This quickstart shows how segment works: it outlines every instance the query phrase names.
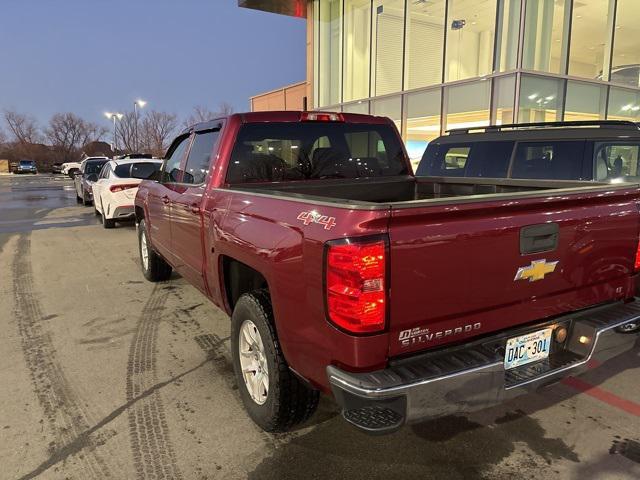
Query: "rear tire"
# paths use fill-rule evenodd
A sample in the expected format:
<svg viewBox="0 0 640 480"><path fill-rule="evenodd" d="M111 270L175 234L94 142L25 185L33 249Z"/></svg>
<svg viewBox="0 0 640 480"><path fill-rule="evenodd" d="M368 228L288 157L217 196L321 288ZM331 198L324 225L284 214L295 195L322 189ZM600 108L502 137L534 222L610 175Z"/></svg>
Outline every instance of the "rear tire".
<svg viewBox="0 0 640 480"><path fill-rule="evenodd" d="M110 229L114 228L116 223L114 219L107 219L103 213L101 217L102 219L102 223L104 228L106 229Z"/></svg>
<svg viewBox="0 0 640 480"><path fill-rule="evenodd" d="M152 282L158 282L168 280L172 272L172 267L152 249L148 237L146 223L143 219L138 226L138 234L139 252L143 274L146 279Z"/></svg>
<svg viewBox="0 0 640 480"><path fill-rule="evenodd" d="M291 372L282 352L276 333L270 297L267 290L257 290L241 296L236 304L232 315L231 342L234 369L242 401L251 419L266 432L283 432L308 419L316 410L319 399L319 392L310 388ZM246 331L254 342L251 346L246 336Z"/></svg>
<svg viewBox="0 0 640 480"><path fill-rule="evenodd" d="M83 191L83 195L81 200L83 205L84 206L88 206L92 204L91 200L87 200L84 192Z"/></svg>

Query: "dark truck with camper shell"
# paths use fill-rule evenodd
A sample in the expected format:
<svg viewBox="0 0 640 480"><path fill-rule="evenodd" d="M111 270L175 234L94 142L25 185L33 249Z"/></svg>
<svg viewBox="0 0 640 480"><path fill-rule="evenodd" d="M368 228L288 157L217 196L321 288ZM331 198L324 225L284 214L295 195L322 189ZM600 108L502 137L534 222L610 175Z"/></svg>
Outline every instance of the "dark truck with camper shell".
<svg viewBox="0 0 640 480"><path fill-rule="evenodd" d="M638 348L640 304L636 296L640 257L640 186L636 183L607 183L540 179L428 177L415 176L398 132L390 119L365 115L312 112L263 112L232 115L188 128L172 142L157 178L141 183L135 202L142 271L149 281L167 280L173 269L231 316L231 352L241 398L251 418L266 431L283 431L308 418L316 408L320 391L334 396L348 422L370 433L388 433L409 422L482 409L584 371L587 367Z"/></svg>

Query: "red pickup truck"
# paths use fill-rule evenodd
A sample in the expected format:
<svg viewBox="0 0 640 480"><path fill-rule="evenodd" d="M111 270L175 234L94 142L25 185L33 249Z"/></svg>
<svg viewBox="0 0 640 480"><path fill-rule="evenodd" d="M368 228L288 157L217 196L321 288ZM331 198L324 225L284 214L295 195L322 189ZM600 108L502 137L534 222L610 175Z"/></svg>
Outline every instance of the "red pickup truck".
<svg viewBox="0 0 640 480"><path fill-rule="evenodd" d="M592 359L602 362L639 346L640 302L635 299L640 263L640 187L636 184L595 184L591 182L414 176L398 132L390 119L363 115L313 112L265 112L233 115L186 129L171 145L158 178L141 183L135 203L143 275L150 281L165 281L175 270L232 317L231 348L240 394L250 417L266 431L283 431L308 418L317 406L319 391L334 395L347 421L368 432L387 433L409 422L484 408L584 371Z"/></svg>

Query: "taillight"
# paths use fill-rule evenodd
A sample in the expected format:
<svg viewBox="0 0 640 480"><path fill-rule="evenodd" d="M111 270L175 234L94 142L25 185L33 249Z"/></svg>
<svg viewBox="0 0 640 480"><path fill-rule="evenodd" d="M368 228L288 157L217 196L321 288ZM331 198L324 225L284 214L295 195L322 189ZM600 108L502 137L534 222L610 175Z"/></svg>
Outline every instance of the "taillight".
<svg viewBox="0 0 640 480"><path fill-rule="evenodd" d="M386 279L386 242L382 240L366 242L353 241L327 244L326 259L326 305L329 320L337 326L351 333L372 333L382 331L386 328L386 294L387 290Z"/></svg>
<svg viewBox="0 0 640 480"><path fill-rule="evenodd" d="M326 122L344 122L344 118L341 113L321 112L303 112L301 115L301 121Z"/></svg>
<svg viewBox="0 0 640 480"><path fill-rule="evenodd" d="M109 190L113 193L115 193L129 189L136 188L140 185L137 184L123 184L119 185L112 185Z"/></svg>
<svg viewBox="0 0 640 480"><path fill-rule="evenodd" d="M637 246L635 258L635 269L636 271L640 271L640 241L639 239Z"/></svg>

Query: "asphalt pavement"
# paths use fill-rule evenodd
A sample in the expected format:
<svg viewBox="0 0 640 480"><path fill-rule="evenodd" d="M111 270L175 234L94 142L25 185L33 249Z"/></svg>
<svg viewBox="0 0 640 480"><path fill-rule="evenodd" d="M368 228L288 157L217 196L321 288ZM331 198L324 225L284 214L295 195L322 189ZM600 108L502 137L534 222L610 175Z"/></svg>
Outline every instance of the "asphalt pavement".
<svg viewBox="0 0 640 480"><path fill-rule="evenodd" d="M230 363L228 317L176 274L167 282L155 285L145 281L140 271L135 230L131 223L105 231L91 208L77 205L71 180L61 176L4 176L0 180L0 479L333 479L622 479L640 479L640 355L630 353L594 370L578 380L569 380L491 410L409 426L390 436L368 436L345 424L331 400L323 397L318 413L305 425L289 434L269 435L258 429L244 413Z"/></svg>

